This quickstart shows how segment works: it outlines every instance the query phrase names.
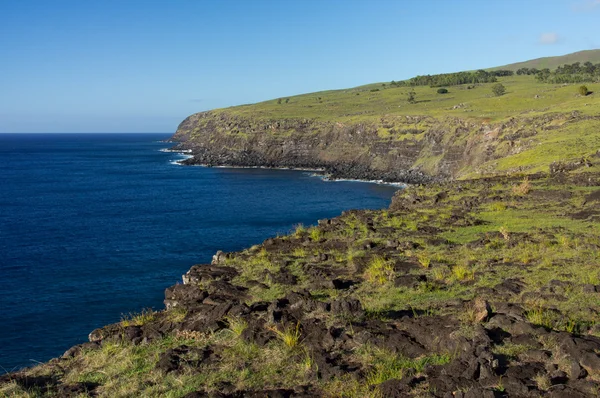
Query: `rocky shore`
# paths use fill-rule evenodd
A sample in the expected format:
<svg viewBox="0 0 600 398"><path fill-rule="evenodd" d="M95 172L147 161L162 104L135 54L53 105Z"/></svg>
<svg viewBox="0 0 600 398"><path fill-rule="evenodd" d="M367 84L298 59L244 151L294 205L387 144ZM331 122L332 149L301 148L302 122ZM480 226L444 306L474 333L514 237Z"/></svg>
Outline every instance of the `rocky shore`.
<svg viewBox="0 0 600 398"><path fill-rule="evenodd" d="M330 179L344 179L370 181L378 181L390 183L424 184L442 180L444 178L430 176L418 170L390 170L383 172L379 170L374 170L364 164L354 163L323 162L318 160L285 158L274 161L267 160L259 153L248 151L216 154L209 150L202 148L196 148L193 152L193 156L178 163L189 166L222 167L261 168L312 170L325 175ZM176 146L173 150L177 151L180 146Z"/></svg>

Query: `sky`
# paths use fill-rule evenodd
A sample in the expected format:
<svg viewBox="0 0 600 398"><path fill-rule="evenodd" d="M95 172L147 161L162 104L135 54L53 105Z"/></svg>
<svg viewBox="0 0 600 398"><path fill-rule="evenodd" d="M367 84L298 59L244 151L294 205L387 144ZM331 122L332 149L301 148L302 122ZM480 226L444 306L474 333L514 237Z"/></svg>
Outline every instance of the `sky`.
<svg viewBox="0 0 600 398"><path fill-rule="evenodd" d="M324 90L348 88L370 83L405 79L418 75L485 68L542 57L600 48L600 0L212 0L88 0L35 0L0 1L0 132L173 132L184 118L195 112Z"/></svg>

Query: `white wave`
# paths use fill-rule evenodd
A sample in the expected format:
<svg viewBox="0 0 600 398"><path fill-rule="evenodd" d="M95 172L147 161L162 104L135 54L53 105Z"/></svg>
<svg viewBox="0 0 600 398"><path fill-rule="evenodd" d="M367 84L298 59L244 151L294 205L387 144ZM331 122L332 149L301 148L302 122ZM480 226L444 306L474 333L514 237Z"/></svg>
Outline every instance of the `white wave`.
<svg viewBox="0 0 600 398"><path fill-rule="evenodd" d="M175 149L167 148L163 148L158 150L161 152L174 153L190 153L193 151L190 149Z"/></svg>
<svg viewBox="0 0 600 398"><path fill-rule="evenodd" d="M212 166L205 164L196 164L192 166L195 166L211 168L234 169L259 169L278 170L282 170L305 171L308 176L319 178L324 181L331 182L351 182L370 183L393 186L402 188L406 188L408 184L397 182L388 182L381 180L372 180L350 179L339 179L331 178L331 176L323 173L325 169L300 168L278 167L252 166L236 166L220 165Z"/></svg>
<svg viewBox="0 0 600 398"><path fill-rule="evenodd" d="M368 183L372 183L382 185L387 185L399 187L403 188L407 187L407 184L398 182L388 182L381 180L373 180L351 179L337 178L333 178L329 175L320 175L315 173L310 176L316 177L328 182L353 182Z"/></svg>

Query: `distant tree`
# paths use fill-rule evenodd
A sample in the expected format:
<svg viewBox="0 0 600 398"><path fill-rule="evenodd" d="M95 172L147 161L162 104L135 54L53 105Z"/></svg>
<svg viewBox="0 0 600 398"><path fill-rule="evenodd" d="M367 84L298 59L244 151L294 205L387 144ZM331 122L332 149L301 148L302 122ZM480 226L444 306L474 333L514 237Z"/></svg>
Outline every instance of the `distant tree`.
<svg viewBox="0 0 600 398"><path fill-rule="evenodd" d="M529 75L530 73L530 72L529 68L521 68L516 71L517 75Z"/></svg>
<svg viewBox="0 0 600 398"><path fill-rule="evenodd" d="M589 92L588 88L584 85L583 85L578 88L579 95L586 96L590 93Z"/></svg>
<svg viewBox="0 0 600 398"><path fill-rule="evenodd" d="M437 91L438 94L444 94L448 93L448 90L445 88L439 88Z"/></svg>
<svg viewBox="0 0 600 398"><path fill-rule="evenodd" d="M513 76L514 74L515 73L511 70L496 70L491 72L492 75L500 77L503 76Z"/></svg>
<svg viewBox="0 0 600 398"><path fill-rule="evenodd" d="M506 92L506 88L500 83L498 83L492 86L492 92L493 92L495 96L501 96L505 94Z"/></svg>
<svg viewBox="0 0 600 398"><path fill-rule="evenodd" d="M286 98L285 102L286 104L289 103L290 99L288 98Z"/></svg>
<svg viewBox="0 0 600 398"><path fill-rule="evenodd" d="M407 95L407 101L412 104L416 103L416 94L412 89Z"/></svg>
<svg viewBox="0 0 600 398"><path fill-rule="evenodd" d="M283 103L282 102L282 100L280 97L277 102L279 104Z"/></svg>

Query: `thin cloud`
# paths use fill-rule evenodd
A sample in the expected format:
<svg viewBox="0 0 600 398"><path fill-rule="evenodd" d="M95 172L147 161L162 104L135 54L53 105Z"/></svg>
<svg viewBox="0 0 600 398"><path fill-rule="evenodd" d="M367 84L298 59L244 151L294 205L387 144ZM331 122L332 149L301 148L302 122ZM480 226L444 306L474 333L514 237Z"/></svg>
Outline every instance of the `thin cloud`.
<svg viewBox="0 0 600 398"><path fill-rule="evenodd" d="M197 103L204 102L204 99L189 99L189 102Z"/></svg>
<svg viewBox="0 0 600 398"><path fill-rule="evenodd" d="M585 1L580 1L574 4L573 5L573 10L576 12L590 12L600 8L600 0L583 0Z"/></svg>
<svg viewBox="0 0 600 398"><path fill-rule="evenodd" d="M549 45L556 44L559 40L559 35L553 32L547 32L549 33L544 33L540 35L539 39L539 43L545 45Z"/></svg>

